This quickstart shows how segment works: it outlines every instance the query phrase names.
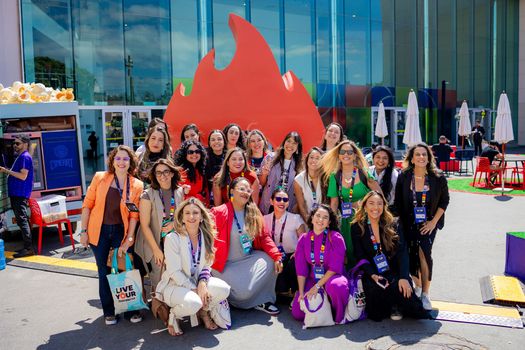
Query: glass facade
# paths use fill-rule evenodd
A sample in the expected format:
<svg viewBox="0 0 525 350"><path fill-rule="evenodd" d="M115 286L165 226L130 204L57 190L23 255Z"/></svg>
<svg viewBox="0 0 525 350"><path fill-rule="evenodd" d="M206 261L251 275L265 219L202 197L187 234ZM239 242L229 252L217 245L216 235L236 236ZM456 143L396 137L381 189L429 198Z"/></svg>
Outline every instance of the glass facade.
<svg viewBox="0 0 525 350"><path fill-rule="evenodd" d="M180 0L21 0L25 79L56 87L74 87L79 103L84 106L166 106L177 83L184 83L187 93L191 92L192 80L199 61L210 49L215 48L217 69L226 68L234 55L235 43L228 25L228 14L234 13L253 23L267 40L282 74L291 69L299 77L312 97L325 123L335 120L344 125L348 136L363 144L370 144L372 137L372 109L381 101L388 107L404 107L410 88L417 92L424 138L434 143L441 132L453 140L455 133L454 115L462 100L466 99L472 108L495 109L501 90L507 91L513 111L517 111L518 85L518 0ZM517 131L517 113L513 113L515 125Z"/></svg>

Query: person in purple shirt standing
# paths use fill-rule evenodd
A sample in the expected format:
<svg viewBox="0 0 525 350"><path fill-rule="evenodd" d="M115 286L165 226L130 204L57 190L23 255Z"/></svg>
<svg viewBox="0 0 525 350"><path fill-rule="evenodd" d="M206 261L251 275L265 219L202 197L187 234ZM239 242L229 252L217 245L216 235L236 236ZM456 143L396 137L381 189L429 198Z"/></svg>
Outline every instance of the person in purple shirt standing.
<svg viewBox="0 0 525 350"><path fill-rule="evenodd" d="M299 239L295 254L295 261L298 283L298 290L292 304L292 316L299 321L304 320L305 314L300 308L300 301L306 298L312 298L322 290L326 292L330 300L335 323L344 323L344 316L349 297L349 289L347 277L343 276L344 270L344 262L346 251L344 239L337 230L338 224L337 217L328 205L322 204L313 209L307 221L308 227L314 227L308 232L303 234Z"/></svg>
<svg viewBox="0 0 525 350"><path fill-rule="evenodd" d="M24 243L24 248L15 254L15 258L34 255L34 251L32 245L32 237L30 224L29 220L30 214L29 204L28 200L31 195L33 184L33 163L32 158L28 151L30 143L30 139L27 135L20 134L15 137L13 144L14 151L17 156L10 170L0 166L0 172L5 172L8 176L8 193L10 201L17 223L21 230Z"/></svg>

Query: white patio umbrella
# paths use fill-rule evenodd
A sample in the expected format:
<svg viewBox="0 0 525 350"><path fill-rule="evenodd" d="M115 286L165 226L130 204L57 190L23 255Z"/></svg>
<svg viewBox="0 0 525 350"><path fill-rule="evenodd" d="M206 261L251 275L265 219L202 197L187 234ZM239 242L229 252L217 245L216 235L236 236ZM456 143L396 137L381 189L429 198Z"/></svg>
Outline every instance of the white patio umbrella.
<svg viewBox="0 0 525 350"><path fill-rule="evenodd" d="M495 135L494 140L502 145L503 155L503 159L502 163L504 167L505 149L506 144L514 139L513 128L512 123L510 105L507 95L504 91L500 96L498 104L496 121L495 128ZM505 177L505 169L502 176L502 184L501 188L494 188L495 191L507 192L513 189L505 189L504 185Z"/></svg>
<svg viewBox="0 0 525 350"><path fill-rule="evenodd" d="M419 123L419 110L416 96L414 91L411 90L408 97L408 105L406 113L405 131L403 138L403 143L410 147L411 146L422 142L422 141Z"/></svg>
<svg viewBox="0 0 525 350"><path fill-rule="evenodd" d="M381 144L384 145L384 139L388 134L388 130L386 120L385 111L384 106L382 102L379 102L378 116L375 128L375 136L381 138Z"/></svg>
<svg viewBox="0 0 525 350"><path fill-rule="evenodd" d="M471 133L472 127L470 121L470 116L469 114L467 102L464 100L461 106L459 113L460 118L459 123L458 134L463 137L462 138L462 148L464 148L465 137L469 136Z"/></svg>

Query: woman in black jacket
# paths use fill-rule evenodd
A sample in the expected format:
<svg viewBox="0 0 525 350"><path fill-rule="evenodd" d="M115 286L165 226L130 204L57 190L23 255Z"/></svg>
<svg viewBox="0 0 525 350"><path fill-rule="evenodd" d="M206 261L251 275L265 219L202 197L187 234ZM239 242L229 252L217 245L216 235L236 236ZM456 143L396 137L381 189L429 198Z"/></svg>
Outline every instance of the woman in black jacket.
<svg viewBox="0 0 525 350"><path fill-rule="evenodd" d="M404 314L416 318L429 318L428 312L424 310L421 302L415 295L412 288L409 271L409 261L401 225L396 224L393 216L388 209L388 202L380 192L370 191L363 199L352 221L351 233L356 261L367 260L368 264L362 266L364 273L362 281L366 299L366 310L369 318L375 321L379 321L389 316L394 320L400 320Z"/></svg>
<svg viewBox="0 0 525 350"><path fill-rule="evenodd" d="M422 305L427 311L432 309L429 293L433 262L431 254L437 230L444 227L444 214L449 202L449 196L447 180L436 167L433 153L428 145L421 143L409 148L403 164L403 169L397 180L394 208L400 219L405 231L409 257L410 271L416 284L415 290L417 295L421 294Z"/></svg>

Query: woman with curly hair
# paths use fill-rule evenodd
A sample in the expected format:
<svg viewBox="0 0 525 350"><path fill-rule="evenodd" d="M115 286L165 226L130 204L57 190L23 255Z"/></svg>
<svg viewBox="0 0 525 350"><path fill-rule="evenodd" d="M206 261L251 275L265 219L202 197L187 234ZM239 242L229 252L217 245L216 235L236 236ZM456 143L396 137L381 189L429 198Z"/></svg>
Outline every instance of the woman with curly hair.
<svg viewBox="0 0 525 350"><path fill-rule="evenodd" d="M191 186L189 192L185 198L194 197L208 205L208 193L207 182L205 178L205 172L206 158L207 154L200 142L193 140L187 140L182 143L175 155L175 164L180 167L185 171L182 175L183 179L182 184Z"/></svg>
<svg viewBox="0 0 525 350"><path fill-rule="evenodd" d="M138 156L138 177L144 182L149 184L150 179L149 177L151 169L156 161L160 159L172 158L172 152L167 131L164 127L159 125L149 129L145 139L145 151Z"/></svg>
<svg viewBox="0 0 525 350"><path fill-rule="evenodd" d="M332 309L335 313L333 317L336 323L344 322L344 316L349 297L348 279L344 276L345 271L344 267L345 247L344 239L337 230L337 217L328 205L322 204L313 209L308 219L307 225L313 228L308 232L303 234L299 239L295 254L295 263L297 274L298 290L292 304L292 316L299 321L304 320L305 314L300 308L300 301L306 298L311 299L318 293L325 291L330 299Z"/></svg>
<svg viewBox="0 0 525 350"><path fill-rule="evenodd" d="M252 191L251 196L255 203L258 203L259 197L259 181L255 172L249 169L249 168L245 153L242 149L235 147L227 152L221 169L214 179L213 191L214 205L218 206L229 201L229 189L232 181L238 177L244 177L250 182Z"/></svg>
<svg viewBox="0 0 525 350"><path fill-rule="evenodd" d="M214 246L216 233L213 217L205 207L198 199L191 198L182 202L175 213L175 229L166 238L164 250L165 255L166 269L156 289L157 297L165 302L171 308L168 324L168 330L171 336L178 336L183 334L179 324L179 319L196 314L203 322L206 329L215 330L217 326L210 316L209 310L219 304L229 296L230 286L222 280L211 276L211 266L215 257L215 250Z"/></svg>
<svg viewBox="0 0 525 350"><path fill-rule="evenodd" d="M295 212L296 200L293 185L294 177L303 169L302 156L302 141L300 136L297 132L293 131L286 135L281 144L276 151L268 154L265 158L261 167L261 174L260 178L263 189L259 206L263 214L269 214L271 205L270 201L273 191L278 187L283 188L288 194L290 211Z"/></svg>
<svg viewBox="0 0 525 350"><path fill-rule="evenodd" d="M238 147L244 150L246 149L245 136L244 132L239 125L234 123L231 123L224 127L223 132L226 138L226 149L229 150L233 148Z"/></svg>
<svg viewBox="0 0 525 350"><path fill-rule="evenodd" d="M416 284L415 290L417 295L421 295L423 306L427 311L432 309L429 293L433 264L431 253L437 230L444 227L445 211L449 203L448 182L441 172L436 168L433 154L429 146L422 142L413 146L408 150L403 163L403 169L397 180L394 210L399 216L405 230L410 262L410 272Z"/></svg>
<svg viewBox="0 0 525 350"><path fill-rule="evenodd" d="M263 216L252 199L251 194L253 190L248 179L239 177L232 181L228 195L231 200L220 206L212 208L211 211L215 218L218 235L215 241L216 253L212 274L228 283L232 287L229 300L232 305L238 308L247 309L254 308L272 315L278 314L279 310L275 304L276 299L275 286L277 275L283 268L281 259L282 255L264 226Z"/></svg>
<svg viewBox="0 0 525 350"><path fill-rule="evenodd" d="M393 216L388 209L388 203L381 193L370 191L363 199L352 221L352 237L356 261L367 260L367 264L361 265L364 272L363 280L363 286L366 297L366 309L368 318L377 321L389 316L394 320L401 320L404 314L416 318L428 318L428 313L424 310L421 302L413 292L409 271L408 256L402 230L402 225L397 225Z"/></svg>
<svg viewBox="0 0 525 350"><path fill-rule="evenodd" d="M328 184L328 188L327 197L330 198L330 206L335 213L339 210L341 217L341 227L340 231L345 240L346 248L346 263L348 267L352 267L355 263L351 235L350 224L355 210L358 206L360 200L371 190L381 191L380 187L368 170L368 166L361 151L352 140L344 140L324 155L321 161L323 173Z"/></svg>

